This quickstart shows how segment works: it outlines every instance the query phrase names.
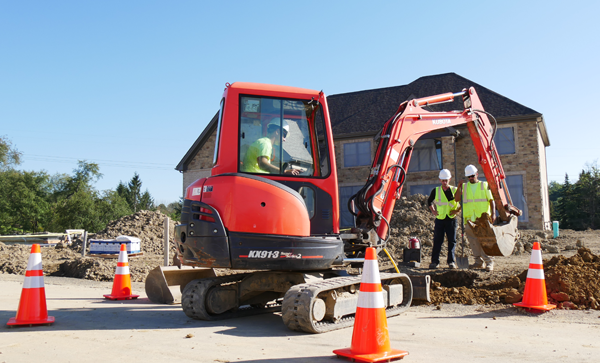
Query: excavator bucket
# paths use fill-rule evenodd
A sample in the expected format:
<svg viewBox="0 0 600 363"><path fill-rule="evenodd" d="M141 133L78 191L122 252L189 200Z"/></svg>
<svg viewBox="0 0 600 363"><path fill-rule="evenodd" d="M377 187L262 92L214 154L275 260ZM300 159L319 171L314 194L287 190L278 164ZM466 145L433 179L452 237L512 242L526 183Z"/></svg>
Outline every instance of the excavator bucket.
<svg viewBox="0 0 600 363"><path fill-rule="evenodd" d="M488 214L486 212L474 222L470 221L467 222L480 242L483 250L488 256L508 256L512 254L517 238L518 240L519 235L517 227L518 221L518 217L514 215L510 215L508 222L502 222L502 224L494 225L490 223Z"/></svg>
<svg viewBox="0 0 600 363"><path fill-rule="evenodd" d="M178 267L178 266L160 266L150 271L145 282L145 290L148 297L152 302L160 304L176 304L181 303L182 292L185 287L190 281L203 278L216 277L215 271L211 268L194 268L187 266Z"/></svg>

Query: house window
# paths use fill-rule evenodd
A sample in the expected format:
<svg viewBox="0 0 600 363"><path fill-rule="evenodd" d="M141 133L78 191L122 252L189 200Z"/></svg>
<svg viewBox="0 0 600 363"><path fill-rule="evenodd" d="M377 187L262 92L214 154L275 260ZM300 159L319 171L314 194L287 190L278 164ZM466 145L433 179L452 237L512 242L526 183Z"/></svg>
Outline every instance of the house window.
<svg viewBox="0 0 600 363"><path fill-rule="evenodd" d="M410 185L409 188L409 193L410 195L421 194L427 196L429 196L431 192L437 185L433 184L426 184L424 185Z"/></svg>
<svg viewBox="0 0 600 363"><path fill-rule="evenodd" d="M505 180L514 206L522 211L522 215L518 217L518 222L528 222L528 210L525 196L524 192L523 177L522 175L507 175ZM487 181L484 175L479 174L478 179L480 181ZM498 212L496 210L496 216L498 216Z"/></svg>
<svg viewBox="0 0 600 363"><path fill-rule="evenodd" d="M442 156L441 149L442 145L441 140L435 139L423 139L416 142L414 146L408 171L411 172L421 171L442 170Z"/></svg>
<svg viewBox="0 0 600 363"><path fill-rule="evenodd" d="M523 175L510 175L506 177L506 182L513 204L522 211L522 215L517 218L519 222L528 222L528 210L524 190Z"/></svg>
<svg viewBox="0 0 600 363"><path fill-rule="evenodd" d="M364 142L358 142L348 143L344 144L344 167L348 167L367 166L371 164L371 141L366 141Z"/></svg>
<svg viewBox="0 0 600 363"><path fill-rule="evenodd" d="M361 186L344 186L340 188L340 227L345 228L354 227L354 217L348 209L348 202L351 197L363 187Z"/></svg>
<svg viewBox="0 0 600 363"><path fill-rule="evenodd" d="M515 154L516 150L515 146L514 129L513 127L504 127L502 128L498 128L496 134L494 138L494 142L498 151L499 155L508 154Z"/></svg>

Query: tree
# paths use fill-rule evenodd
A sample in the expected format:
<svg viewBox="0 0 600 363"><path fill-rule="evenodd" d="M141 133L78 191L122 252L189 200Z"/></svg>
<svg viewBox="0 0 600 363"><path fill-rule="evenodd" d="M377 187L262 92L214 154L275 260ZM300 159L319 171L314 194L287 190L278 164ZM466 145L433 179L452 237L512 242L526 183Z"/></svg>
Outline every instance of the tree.
<svg viewBox="0 0 600 363"><path fill-rule="evenodd" d="M11 141L5 136L0 136L0 171L6 170L13 165L19 165L21 162L21 158L22 154L17 149L13 148Z"/></svg>
<svg viewBox="0 0 600 363"><path fill-rule="evenodd" d="M50 201L51 189L49 176L44 172L29 172L12 170L0 171L0 234L44 231L50 223L51 207Z"/></svg>
<svg viewBox="0 0 600 363"><path fill-rule="evenodd" d="M139 206L141 198L141 187L142 183L138 173L136 172L128 184L128 191L129 199L128 201L134 213L140 210Z"/></svg>
<svg viewBox="0 0 600 363"><path fill-rule="evenodd" d="M122 182L119 183L116 189L117 194L125 199L134 213L143 210L154 210L155 208L154 201L147 189L142 195L141 191L142 181L137 171L127 185Z"/></svg>
<svg viewBox="0 0 600 363"><path fill-rule="evenodd" d="M146 188L146 191L141 195L139 203L139 209L142 210L153 210L155 209L154 200L151 196L148 190Z"/></svg>
<svg viewBox="0 0 600 363"><path fill-rule="evenodd" d="M579 180L575 183L570 182L568 175L565 175L565 182L561 185L554 182L549 185L549 190L551 205L552 218L559 221L562 228L581 230L589 228L595 229L600 228L600 170L596 163L589 165L580 173Z"/></svg>

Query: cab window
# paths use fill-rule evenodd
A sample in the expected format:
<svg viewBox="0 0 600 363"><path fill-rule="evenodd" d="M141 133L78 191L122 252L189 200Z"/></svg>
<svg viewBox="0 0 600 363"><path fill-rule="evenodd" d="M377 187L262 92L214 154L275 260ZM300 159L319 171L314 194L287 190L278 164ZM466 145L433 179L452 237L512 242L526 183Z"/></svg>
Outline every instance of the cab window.
<svg viewBox="0 0 600 363"><path fill-rule="evenodd" d="M316 107L321 107L313 101L249 96L241 96L240 100L239 155L239 172L258 174L270 174L292 176L298 175L305 176L320 176L321 170L319 159L314 150L319 147L315 134Z"/></svg>

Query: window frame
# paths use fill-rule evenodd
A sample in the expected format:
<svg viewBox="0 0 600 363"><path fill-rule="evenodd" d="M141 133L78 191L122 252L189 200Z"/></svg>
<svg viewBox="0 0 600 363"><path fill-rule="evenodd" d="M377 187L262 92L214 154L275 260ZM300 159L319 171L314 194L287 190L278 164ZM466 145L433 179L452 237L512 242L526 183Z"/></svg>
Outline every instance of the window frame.
<svg viewBox="0 0 600 363"><path fill-rule="evenodd" d="M338 188L340 208L340 220L339 224L340 228L354 227L354 223L350 224L351 225L346 225L344 219L350 217L354 222L354 217L348 209L348 201L350 198L352 196L364 186L364 184L357 184L353 185L340 185ZM351 193L348 197L344 197L343 188L353 188Z"/></svg>
<svg viewBox="0 0 600 363"><path fill-rule="evenodd" d="M498 127L496 130L496 134L494 138L494 143L495 145L499 155L513 155L517 153L515 127L513 126L501 126L503 127ZM505 130L506 129L511 129L512 135L512 152L502 152L498 146L499 144L496 139L500 137L501 137L500 129L501 130ZM511 142L511 139L506 141ZM502 146L505 143L501 143Z"/></svg>
<svg viewBox="0 0 600 363"><path fill-rule="evenodd" d="M360 141L354 140L356 141L350 141L342 143L343 168L353 168L360 167L371 166L372 162L372 145L371 140L366 140ZM346 146L356 146L357 150L356 149L357 161L357 165L348 165L348 161L349 159L346 155ZM366 144L369 152L368 157L365 164L360 164L360 156L358 148L360 144Z"/></svg>
<svg viewBox="0 0 600 363"><path fill-rule="evenodd" d="M321 156L320 147L317 151L313 148L319 144L317 126L317 122L322 123L324 137L327 138L325 123L324 113L322 105L317 106L323 111L321 113L323 116L321 120L317 120L317 113L316 109L312 114L313 116L312 125L308 117L306 119L307 129L310 134L309 136L312 140L310 144L312 153L310 153L312 160L314 171L318 167L320 175L300 175L296 176L291 174L253 173L240 170L240 161L241 157L240 153L241 145L240 136L242 121L242 98L258 98L262 100L267 99L281 101L280 119L284 120L284 101L298 101L304 103L310 101L302 98L280 97L268 96L252 94L239 94L238 103L239 105L237 118L238 128L237 145L238 143L237 168L238 172L252 175L256 175L264 177L267 175L274 176L281 176L298 178L327 179L331 174L331 160L329 152L329 147L326 148L327 152L326 156L327 160L327 175L322 175Z"/></svg>
<svg viewBox="0 0 600 363"><path fill-rule="evenodd" d="M416 149L414 147L411 156L410 164L407 173L424 172L442 170L443 168L443 143L441 138L429 138L427 139L420 139L416 141L415 145L416 147L417 143L429 140L433 140L434 144L434 150L435 158L438 164L439 168L427 169L411 169L415 163L415 157L417 153L415 153Z"/></svg>

